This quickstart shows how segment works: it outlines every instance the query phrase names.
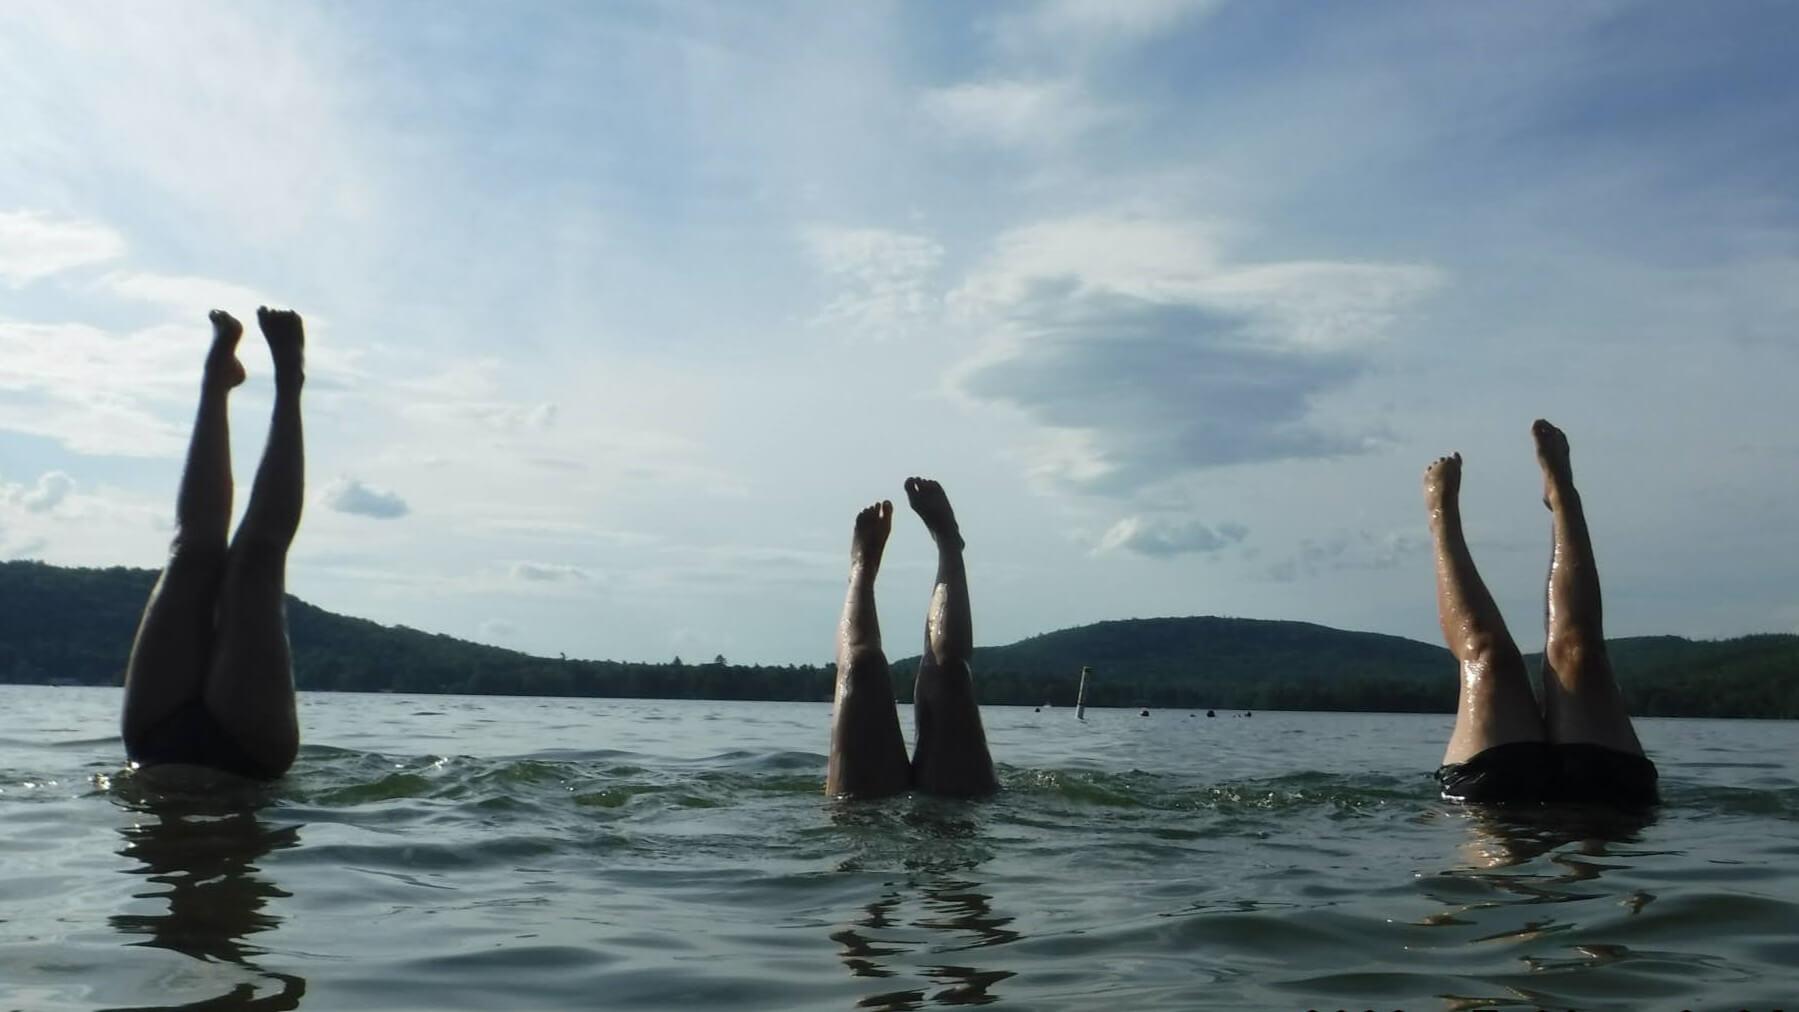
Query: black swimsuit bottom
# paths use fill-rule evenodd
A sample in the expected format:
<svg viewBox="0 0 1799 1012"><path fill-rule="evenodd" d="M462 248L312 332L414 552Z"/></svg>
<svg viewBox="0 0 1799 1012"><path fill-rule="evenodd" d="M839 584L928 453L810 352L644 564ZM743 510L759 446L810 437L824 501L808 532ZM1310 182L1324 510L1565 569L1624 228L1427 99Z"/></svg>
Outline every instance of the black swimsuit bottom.
<svg viewBox="0 0 1799 1012"><path fill-rule="evenodd" d="M185 764L205 766L243 777L260 780L276 780L280 774L270 772L246 752L199 698L193 698L178 707L128 749L128 758L144 767L165 764Z"/></svg>
<svg viewBox="0 0 1799 1012"><path fill-rule="evenodd" d="M1588 743L1513 742L1486 749L1465 762L1443 765L1435 773L1445 799L1468 802L1557 802L1607 804L1623 807L1649 806L1658 803L1658 773L1653 763L1643 756Z"/></svg>

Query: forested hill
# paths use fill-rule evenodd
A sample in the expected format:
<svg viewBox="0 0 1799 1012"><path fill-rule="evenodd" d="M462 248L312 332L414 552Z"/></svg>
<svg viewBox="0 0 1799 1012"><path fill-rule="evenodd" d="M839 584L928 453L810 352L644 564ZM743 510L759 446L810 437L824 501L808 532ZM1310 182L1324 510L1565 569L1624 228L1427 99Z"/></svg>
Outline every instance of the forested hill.
<svg viewBox="0 0 1799 1012"><path fill-rule="evenodd" d="M1397 637L1337 630L1309 623L1196 617L1110 621L1039 635L1010 645L978 648L975 660L977 690L983 703L1072 705L1081 665L1095 668L1088 699L1091 705L1450 712L1455 707L1455 664L1442 648ZM735 699L829 700L834 672L826 665L747 666L724 663L640 663L546 658L331 613L290 597L288 605L297 681L302 689ZM155 571L133 569L70 569L29 562L0 562L0 682L117 684ZM1611 653L1633 712L1656 715L1799 717L1799 635L1762 635L1722 641L1645 637L1611 641ZM895 689L908 700L916 658L895 661Z"/></svg>
<svg viewBox="0 0 1799 1012"><path fill-rule="evenodd" d="M1070 704L1076 696L1080 666L1093 667L1087 700L1095 705L1435 711L1455 708L1455 664L1445 649L1394 636L1339 630L1309 623L1213 617L1184 617L1109 621L1038 635L1010 645L977 648L973 665L984 687L1024 701ZM1033 682L1050 691L1040 699L1027 699ZM915 658L895 666L910 671Z"/></svg>

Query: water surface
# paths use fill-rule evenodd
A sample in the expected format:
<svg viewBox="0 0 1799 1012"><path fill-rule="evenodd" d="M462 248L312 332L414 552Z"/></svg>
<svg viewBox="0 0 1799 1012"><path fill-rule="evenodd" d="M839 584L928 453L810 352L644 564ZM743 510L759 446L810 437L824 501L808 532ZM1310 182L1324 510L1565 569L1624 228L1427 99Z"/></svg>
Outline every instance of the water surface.
<svg viewBox="0 0 1799 1012"><path fill-rule="evenodd" d="M1586 809L1473 810L1437 801L1430 778L1449 728L1449 717L1258 712L1254 717L1137 711L989 708L985 717L1006 790L985 804L918 798L839 804L821 797L829 707L819 704L308 694L301 713L308 741L290 777L268 789L213 798L159 792L120 771L116 689L0 686L0 1008L410 1009L691 1008L917 1009L974 1003L1024 1008L1788 1007L1799 990L1799 726L1789 722L1642 720L1637 728L1661 769L1665 805L1647 818Z"/></svg>

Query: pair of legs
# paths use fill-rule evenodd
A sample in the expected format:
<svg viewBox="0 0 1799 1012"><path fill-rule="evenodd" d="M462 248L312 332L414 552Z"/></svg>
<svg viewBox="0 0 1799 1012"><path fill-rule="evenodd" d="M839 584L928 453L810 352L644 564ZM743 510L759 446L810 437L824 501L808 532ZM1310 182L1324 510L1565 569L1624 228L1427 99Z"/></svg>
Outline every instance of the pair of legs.
<svg viewBox="0 0 1799 1012"><path fill-rule="evenodd" d="M303 447L300 402L303 379L303 325L298 314L259 309L258 317L275 365L275 399L268 438L249 502L235 537L226 542L233 496L226 395L246 377L235 353L243 326L224 311L212 312L213 341L204 366L198 411L177 499L175 532L168 562L148 600L127 667L122 732L128 756L142 765L177 763L211 766L241 775L272 779L286 772L298 750L298 728L284 606L286 554L300 522L303 494Z"/></svg>
<svg viewBox="0 0 1799 1012"><path fill-rule="evenodd" d="M1459 506L1460 454L1435 460L1425 472L1425 495L1435 547L1439 615L1446 643L1460 665L1460 694L1455 726L1443 759L1445 766L1464 763L1492 747L1522 743L1593 746L1641 759L1643 753L1614 678L1603 636L1600 584L1580 497L1573 484L1567 438L1557 427L1539 418L1531 427L1544 480L1544 502L1553 515L1553 546L1546 593L1546 645L1541 678L1541 710L1532 693L1522 657L1473 562L1466 543Z"/></svg>
<svg viewBox="0 0 1799 1012"><path fill-rule="evenodd" d="M893 504L886 500L864 509L857 517L852 542L849 587L838 636L838 669L826 790L833 795L880 798L912 788L947 796L970 797L991 794L998 786L974 694L970 664L973 649L971 612L963 559L964 543L946 494L937 482L915 477L904 482L909 501L932 535L938 551L938 567L927 615L925 645L914 690L916 749L908 764L897 715L888 663L882 648L873 587L892 522Z"/></svg>

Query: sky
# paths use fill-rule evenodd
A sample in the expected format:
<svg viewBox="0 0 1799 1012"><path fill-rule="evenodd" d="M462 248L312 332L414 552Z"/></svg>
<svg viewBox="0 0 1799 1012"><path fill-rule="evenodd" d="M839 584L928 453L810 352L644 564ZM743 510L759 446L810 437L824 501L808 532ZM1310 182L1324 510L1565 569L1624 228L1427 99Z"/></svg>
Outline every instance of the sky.
<svg viewBox="0 0 1799 1012"><path fill-rule="evenodd" d="M289 563L289 591L338 612L554 656L818 664L831 660L854 512L883 497L902 504L877 590L891 656L916 650L935 561L928 535L902 505L907 475L937 477L951 494L965 537L978 643L993 644L1104 619L1188 614L1287 619L1438 640L1420 474L1434 456L1464 454L1464 515L1475 557L1525 650L1538 646L1549 532L1528 426L1546 416L1568 432L1602 571L1609 635L1799 632L1799 189L1799 7L1784 2L1497 4L1045 0L1034 3L26 3L0 8L0 556L83 566L161 566L213 307L250 323L231 419L240 511L266 432L271 366L252 323L258 304L295 307L308 325L307 511Z"/></svg>

